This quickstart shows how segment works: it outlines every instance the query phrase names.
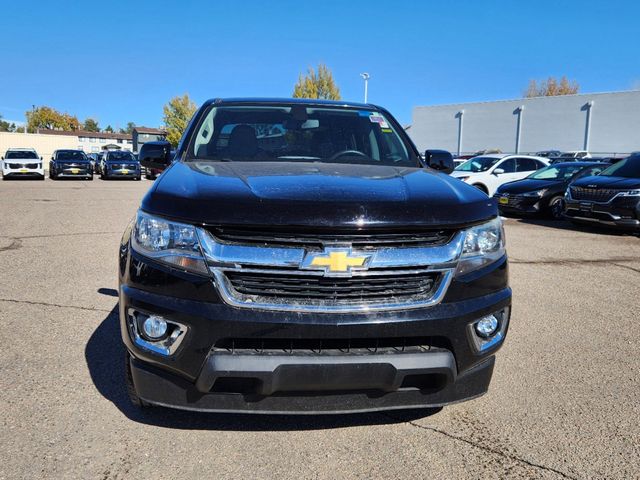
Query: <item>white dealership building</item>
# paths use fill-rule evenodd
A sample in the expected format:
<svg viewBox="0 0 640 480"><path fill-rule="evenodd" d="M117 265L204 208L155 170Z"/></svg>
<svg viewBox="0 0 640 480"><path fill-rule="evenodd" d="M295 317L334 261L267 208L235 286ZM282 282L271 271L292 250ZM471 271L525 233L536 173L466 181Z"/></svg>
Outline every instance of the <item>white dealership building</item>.
<svg viewBox="0 0 640 480"><path fill-rule="evenodd" d="M497 101L414 107L412 124L408 132L421 151L430 148L442 148L458 154L466 154L486 149L498 149L506 153L527 153L545 150L587 150L596 155L618 155L640 150L640 90L630 91L516 99Z"/></svg>

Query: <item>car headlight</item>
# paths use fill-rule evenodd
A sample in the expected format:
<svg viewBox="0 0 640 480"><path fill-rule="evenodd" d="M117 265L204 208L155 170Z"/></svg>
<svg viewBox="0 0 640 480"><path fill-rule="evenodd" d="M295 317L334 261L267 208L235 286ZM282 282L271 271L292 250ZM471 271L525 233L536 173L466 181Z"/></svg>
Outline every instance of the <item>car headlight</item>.
<svg viewBox="0 0 640 480"><path fill-rule="evenodd" d="M542 189L538 190L524 193L521 196L528 197L540 198L546 193L547 189Z"/></svg>
<svg viewBox="0 0 640 480"><path fill-rule="evenodd" d="M492 263L503 257L506 251L505 244L504 230L500 217L496 217L495 219L480 225L467 229L465 233L465 238L462 253L460 257L456 273L460 275L476 270Z"/></svg>
<svg viewBox="0 0 640 480"><path fill-rule="evenodd" d="M470 177L468 176L459 176L461 177L456 177L460 180L464 182Z"/></svg>
<svg viewBox="0 0 640 480"><path fill-rule="evenodd" d="M179 268L201 274L207 274L208 270L201 251L197 232L195 226L170 221L138 211L132 237L132 246L134 250L142 255L152 258L157 261Z"/></svg>
<svg viewBox="0 0 640 480"><path fill-rule="evenodd" d="M633 189L635 190L624 191L619 193L618 195L624 197L633 197L640 196L640 189Z"/></svg>

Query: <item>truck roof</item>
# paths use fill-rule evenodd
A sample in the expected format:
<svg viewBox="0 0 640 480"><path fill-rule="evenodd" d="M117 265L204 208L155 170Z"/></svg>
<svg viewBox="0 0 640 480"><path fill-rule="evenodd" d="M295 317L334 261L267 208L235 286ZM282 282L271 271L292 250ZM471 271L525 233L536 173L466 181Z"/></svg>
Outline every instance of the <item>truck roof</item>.
<svg viewBox="0 0 640 480"><path fill-rule="evenodd" d="M240 103L261 104L295 104L321 106L338 106L355 108L378 109L377 105L340 100L311 99L295 98L279 98L257 97L234 97L230 98L213 98L206 101L205 104L223 104L227 103L232 104Z"/></svg>

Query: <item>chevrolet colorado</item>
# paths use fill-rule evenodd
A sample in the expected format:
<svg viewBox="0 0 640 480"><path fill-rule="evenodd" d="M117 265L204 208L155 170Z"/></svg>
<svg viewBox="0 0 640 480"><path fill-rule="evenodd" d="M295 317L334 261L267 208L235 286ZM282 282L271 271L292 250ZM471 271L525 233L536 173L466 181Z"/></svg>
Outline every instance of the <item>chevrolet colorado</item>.
<svg viewBox="0 0 640 480"><path fill-rule="evenodd" d="M130 399L137 406L159 405L187 410L295 414L336 413L439 406L480 396L488 390L497 351L507 334L511 303L504 233L495 201L475 188L447 175L454 168L450 153L428 149L423 158L400 125L385 109L368 104L292 99L218 99L207 101L194 115L174 154L168 142L146 143L139 156L144 167L164 170L143 199L140 209L122 237L119 254L119 309L122 338L126 347L126 380Z"/></svg>

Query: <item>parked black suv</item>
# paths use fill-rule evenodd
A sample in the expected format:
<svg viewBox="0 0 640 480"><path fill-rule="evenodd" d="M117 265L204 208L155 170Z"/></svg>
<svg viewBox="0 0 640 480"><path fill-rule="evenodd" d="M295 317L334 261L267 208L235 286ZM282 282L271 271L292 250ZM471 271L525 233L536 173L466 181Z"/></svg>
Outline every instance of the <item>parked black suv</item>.
<svg viewBox="0 0 640 480"><path fill-rule="evenodd" d="M132 152L117 150L108 151L103 154L100 166L100 175L102 179L123 178L131 178L135 180L140 180L142 175L141 170L141 166L139 161Z"/></svg>
<svg viewBox="0 0 640 480"><path fill-rule="evenodd" d="M90 160L82 150L56 150L53 154L49 163L49 178L54 179L69 177L78 177L93 180L93 171Z"/></svg>
<svg viewBox="0 0 640 480"><path fill-rule="evenodd" d="M386 110L372 105L316 100L231 99L207 101L194 115L173 157L167 142L145 143L139 155L145 167L167 169L151 187L121 241L119 262L121 336L127 349L126 365L129 396L136 405L154 404L192 410L250 412L325 413L437 406L473 398L488 391L496 353L507 333L511 301L503 230L494 199L446 174L454 168L449 152L427 151L424 160L399 124Z"/></svg>
<svg viewBox="0 0 640 480"><path fill-rule="evenodd" d="M568 162L553 164L535 172L524 179L504 184L498 188L494 197L498 202L501 213L507 214L530 215L549 215L557 220L564 217L564 193L571 182L583 177L597 175L610 165L602 162Z"/></svg>
<svg viewBox="0 0 640 480"><path fill-rule="evenodd" d="M582 178L571 184L566 192L565 199L566 206L565 214L568 219L575 223L592 223L637 231L640 231L640 155L633 155L608 167L597 176Z"/></svg>

